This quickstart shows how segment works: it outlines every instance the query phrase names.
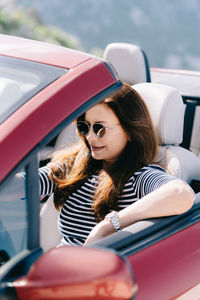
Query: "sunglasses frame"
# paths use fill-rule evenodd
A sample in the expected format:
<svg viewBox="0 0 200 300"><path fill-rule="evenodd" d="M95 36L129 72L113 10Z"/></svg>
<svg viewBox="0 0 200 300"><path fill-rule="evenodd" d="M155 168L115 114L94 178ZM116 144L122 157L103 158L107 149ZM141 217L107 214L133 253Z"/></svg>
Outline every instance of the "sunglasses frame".
<svg viewBox="0 0 200 300"><path fill-rule="evenodd" d="M102 138L106 133L106 130L109 129L110 129L119 125L121 124L116 124L109 127L106 126L100 123L89 124L88 122L84 121L78 121L76 125L78 131L80 135L85 137L86 136L88 135L91 128L92 128L92 129L94 133L98 138ZM82 124L86 125L88 129L87 133L84 134L80 132L78 128L78 124ZM96 125L100 125L102 128L101 127L96 134L94 127L94 126ZM102 135L98 134L99 131L102 130L103 128L104 130Z"/></svg>

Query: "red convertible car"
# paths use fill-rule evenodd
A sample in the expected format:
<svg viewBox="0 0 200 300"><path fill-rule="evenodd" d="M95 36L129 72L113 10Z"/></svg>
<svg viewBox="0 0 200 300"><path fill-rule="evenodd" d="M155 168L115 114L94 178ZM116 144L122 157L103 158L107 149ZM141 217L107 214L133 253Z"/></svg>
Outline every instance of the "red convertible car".
<svg viewBox="0 0 200 300"><path fill-rule="evenodd" d="M46 300L73 299L113 299L117 300L128 299L144 300L193 299L200 299L200 138L199 134L200 72L155 69L149 68L146 55L138 46L127 44L111 44L105 49L104 60L88 54L45 43L8 36L0 35L0 202L0 299ZM149 108L160 143L159 159L165 163L169 172L190 184L196 194L194 206L183 215L140 221L95 243L89 247L56 247L59 237L56 231L56 210L52 209L52 199L43 199L40 207L39 195L38 166L47 163L49 154L58 147L65 146L74 140L73 120L90 107L121 88L122 81L128 82L142 95ZM20 184L24 195L23 199L16 193L12 196L16 177L21 171L25 172L27 179Z"/></svg>

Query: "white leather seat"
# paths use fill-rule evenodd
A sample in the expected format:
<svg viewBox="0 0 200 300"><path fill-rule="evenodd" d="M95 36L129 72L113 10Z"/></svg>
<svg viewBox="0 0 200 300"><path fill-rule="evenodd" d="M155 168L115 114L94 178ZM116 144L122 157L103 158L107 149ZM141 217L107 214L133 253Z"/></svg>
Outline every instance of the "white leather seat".
<svg viewBox="0 0 200 300"><path fill-rule="evenodd" d="M193 127L192 133L190 146L190 150L198 156L200 160L200 106L197 106L195 112Z"/></svg>
<svg viewBox="0 0 200 300"><path fill-rule="evenodd" d="M46 251L52 248L57 246L60 242L62 237L58 230L57 225L57 221L59 212L56 210L53 201L53 194L52 194L45 203L42 207L40 214L40 244L43 250Z"/></svg>
<svg viewBox="0 0 200 300"><path fill-rule="evenodd" d="M170 86L154 83L142 83L133 85L133 88L138 91L145 101L150 112L158 137L160 146L159 148L158 161L165 165L169 173L185 181L190 184L193 179L200 180L200 160L194 153L179 146L181 144L183 136L183 127L185 106L184 105L180 94L177 89Z"/></svg>
<svg viewBox="0 0 200 300"><path fill-rule="evenodd" d="M79 140L79 136L76 133L76 128L74 124L75 123L70 123L69 125L62 130L58 136L57 141L56 139L55 149L57 149L65 147L72 145L77 141Z"/></svg>
<svg viewBox="0 0 200 300"><path fill-rule="evenodd" d="M39 161L45 160L49 158L54 151L67 147L79 140L79 136L76 133L76 129L74 124L72 123L71 123L63 129L59 134L57 138L56 142L54 146L45 146L40 150L38 158Z"/></svg>
<svg viewBox="0 0 200 300"><path fill-rule="evenodd" d="M139 47L135 45L127 43L110 43L106 48L104 52L104 59L108 60L114 67L117 72L119 77L122 81L126 82L131 85L139 83L147 82L151 82L150 71L147 58L143 50ZM189 148L196 156L200 158L200 133L199 135L200 129L200 106L197 106L196 109L194 119L190 144Z"/></svg>
<svg viewBox="0 0 200 300"><path fill-rule="evenodd" d="M53 194L52 194L41 208L40 217L40 244L44 251L46 251L52 248L57 246L60 242L62 237L57 228L57 220L59 212L55 209L53 201ZM52 148L53 150L61 148L66 147L75 142L79 139L78 135L76 134L76 130L75 126L72 122L71 124L67 126L64 130L62 130L58 137L54 148Z"/></svg>
<svg viewBox="0 0 200 300"><path fill-rule="evenodd" d="M147 58L143 50L139 47L135 45L127 43L112 43L108 44L104 52L103 58L110 62L113 66L117 72L119 77L122 81L126 82L131 85L138 83L145 82L150 82L150 73Z"/></svg>

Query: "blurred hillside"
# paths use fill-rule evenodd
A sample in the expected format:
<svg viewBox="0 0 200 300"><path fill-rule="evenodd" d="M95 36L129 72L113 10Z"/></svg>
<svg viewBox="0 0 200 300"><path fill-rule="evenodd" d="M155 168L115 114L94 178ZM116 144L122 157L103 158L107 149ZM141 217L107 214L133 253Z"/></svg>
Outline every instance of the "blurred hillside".
<svg viewBox="0 0 200 300"><path fill-rule="evenodd" d="M39 40L51 43L59 44L66 47L77 49L82 49L77 39L71 35L68 34L58 27L54 26L49 26L45 25L42 19L37 11L34 7L27 8L23 8L17 7L14 0L0 0L0 33L5 34L23 37L33 39Z"/></svg>
<svg viewBox="0 0 200 300"><path fill-rule="evenodd" d="M137 44L146 52L151 66L174 68L182 68L200 70L200 42L199 38L200 26L200 1L198 0L131 0L61 0L52 1L48 0L15 0L16 5L24 9L29 10L42 25L58 26L62 30L62 34L66 33L72 37L76 37L74 45L80 48L82 46L86 51L98 54L101 54L108 43L115 42L125 42ZM54 27L46 32L39 36L41 37L50 36L54 29ZM4 0L5 3L11 0ZM32 21L31 17L28 18Z"/></svg>

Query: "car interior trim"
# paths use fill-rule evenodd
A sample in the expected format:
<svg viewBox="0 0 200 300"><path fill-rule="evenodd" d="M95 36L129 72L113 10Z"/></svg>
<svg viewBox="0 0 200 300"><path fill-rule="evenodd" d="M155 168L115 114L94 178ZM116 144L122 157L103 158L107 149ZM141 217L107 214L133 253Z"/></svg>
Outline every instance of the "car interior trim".
<svg viewBox="0 0 200 300"><path fill-rule="evenodd" d="M195 113L197 105L198 106L200 106L200 98L198 97L182 96L183 100L183 101L186 105L184 120L183 137L183 141L181 145L183 147L187 149L189 149L190 148L192 133L194 121Z"/></svg>

